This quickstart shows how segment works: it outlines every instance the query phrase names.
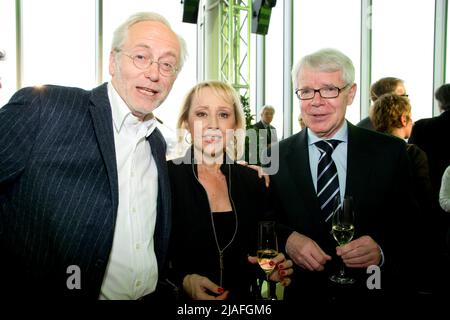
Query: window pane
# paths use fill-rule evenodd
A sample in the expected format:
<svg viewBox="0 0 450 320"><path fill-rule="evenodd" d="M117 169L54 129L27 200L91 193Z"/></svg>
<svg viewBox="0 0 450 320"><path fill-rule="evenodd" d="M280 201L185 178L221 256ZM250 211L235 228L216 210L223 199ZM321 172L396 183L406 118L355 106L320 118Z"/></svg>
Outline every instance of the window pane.
<svg viewBox="0 0 450 320"><path fill-rule="evenodd" d="M360 19L361 7L360 0L343 0L339 1L325 0L298 0L294 1L294 48L293 63L294 65L304 56L322 48L332 47L341 51L348 56L353 62L355 69L355 81L359 89L360 77ZM346 117L351 123L357 123L360 118L360 100L358 91L352 105L348 106ZM297 132L300 128L298 121L299 111L299 102L293 93L294 102L293 119L293 133Z"/></svg>
<svg viewBox="0 0 450 320"><path fill-rule="evenodd" d="M445 83L450 83L450 47L449 49L450 43L450 27L449 18L447 18L447 24L446 22L447 30L447 34L446 45L447 45L446 49L445 66L446 64L445 77ZM450 12L450 8L447 4L447 17L449 17Z"/></svg>
<svg viewBox="0 0 450 320"><path fill-rule="evenodd" d="M403 0L392 1L384 0L373 0L372 17L372 83L383 77L396 77L404 80L406 89L412 106L412 115L414 120L432 116L433 80L434 1L424 0L413 1Z"/></svg>
<svg viewBox="0 0 450 320"><path fill-rule="evenodd" d="M0 108L5 105L16 90L16 70L15 47L16 34L15 31L15 2L8 0L0 0L0 31L0 49L6 53L5 61L0 61L0 80L2 87L0 90ZM10 30L10 32L3 32L3 30Z"/></svg>
<svg viewBox="0 0 450 320"><path fill-rule="evenodd" d="M109 81L110 77L108 72L109 56L111 45L113 31L132 14L142 11L150 11L158 13L164 16L169 22L174 30L184 38L187 44L188 57L183 68L179 74L169 95L164 103L156 109L155 114L164 123L160 127L169 144L175 137L175 129L177 117L184 97L188 90L197 83L196 64L196 43L197 41L196 24L182 23L182 6L179 1L141 0L129 0L125 1L109 0L104 0L104 27L103 31L104 35L104 40L103 44L104 52L103 81Z"/></svg>
<svg viewBox="0 0 450 320"><path fill-rule="evenodd" d="M275 112L273 120L271 124L277 129L277 135L280 140L283 133L283 49L283 2L279 2L277 6L272 9L268 33L266 36L266 56L265 71L266 75L265 84L265 102L275 108Z"/></svg>
<svg viewBox="0 0 450 320"><path fill-rule="evenodd" d="M46 0L23 0L23 86L29 86L47 84L54 84L74 86L85 88L92 88L95 84L95 2L91 0L63 1Z"/></svg>

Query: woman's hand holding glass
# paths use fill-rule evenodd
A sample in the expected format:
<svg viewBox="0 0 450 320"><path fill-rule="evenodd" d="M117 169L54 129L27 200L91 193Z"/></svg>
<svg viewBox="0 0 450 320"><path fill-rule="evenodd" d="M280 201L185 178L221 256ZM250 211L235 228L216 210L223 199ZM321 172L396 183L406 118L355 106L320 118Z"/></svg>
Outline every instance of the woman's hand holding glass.
<svg viewBox="0 0 450 320"><path fill-rule="evenodd" d="M287 286L292 282L289 276L293 274L293 264L292 260L286 258L283 253L278 253L276 257L272 258L270 262L274 267L272 271L269 275L268 279L275 282L279 282L283 287ZM248 261L253 264L258 264L258 257L254 256L249 256Z"/></svg>

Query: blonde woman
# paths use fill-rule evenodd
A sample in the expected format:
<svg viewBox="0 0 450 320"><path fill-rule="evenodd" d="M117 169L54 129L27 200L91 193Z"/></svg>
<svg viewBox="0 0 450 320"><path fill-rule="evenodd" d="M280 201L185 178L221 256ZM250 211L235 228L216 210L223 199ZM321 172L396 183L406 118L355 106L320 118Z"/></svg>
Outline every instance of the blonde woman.
<svg viewBox="0 0 450 320"><path fill-rule="evenodd" d="M169 162L169 171L173 200L173 226L171 242L171 260L173 281L182 287L188 298L200 300L248 299L251 295L250 288L255 283L257 273L261 271L254 258L248 256L256 254L257 226L258 220L268 218L269 211L264 202L267 198L264 180L259 179L256 171L235 162L241 152L236 143L243 140L239 135L244 125L243 113L238 96L230 85L217 81L199 83L189 91L182 107L178 121L178 127L188 130L192 145L184 157ZM271 277L273 281L280 281L286 286L291 280L286 277L292 273L292 263L280 254L271 261L277 266Z"/></svg>

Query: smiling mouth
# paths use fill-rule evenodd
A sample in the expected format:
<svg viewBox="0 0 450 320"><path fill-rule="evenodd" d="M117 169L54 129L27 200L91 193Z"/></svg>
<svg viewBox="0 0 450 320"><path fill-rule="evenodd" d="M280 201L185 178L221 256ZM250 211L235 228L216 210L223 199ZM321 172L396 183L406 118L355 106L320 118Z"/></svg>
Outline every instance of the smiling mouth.
<svg viewBox="0 0 450 320"><path fill-rule="evenodd" d="M148 95L153 96L157 94L158 92L149 88L143 87L136 87L140 92L144 92L145 95Z"/></svg>
<svg viewBox="0 0 450 320"><path fill-rule="evenodd" d="M222 140L222 137L221 136L213 135L204 135L203 138L204 141L208 143L214 143Z"/></svg>

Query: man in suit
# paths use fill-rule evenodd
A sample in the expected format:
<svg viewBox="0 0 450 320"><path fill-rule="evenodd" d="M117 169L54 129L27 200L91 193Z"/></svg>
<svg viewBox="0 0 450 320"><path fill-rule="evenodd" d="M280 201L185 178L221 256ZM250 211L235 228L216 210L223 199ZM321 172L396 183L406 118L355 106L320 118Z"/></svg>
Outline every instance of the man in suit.
<svg viewBox="0 0 450 320"><path fill-rule="evenodd" d="M261 111L261 120L253 125L253 129L255 129L256 145L256 149L257 153L256 158L256 164L261 166L261 162L267 165L266 156L262 153L267 152L267 157L270 157L270 149L268 150L272 144L278 141L277 135L275 127L271 125L275 111L274 107L270 105L265 105Z"/></svg>
<svg viewBox="0 0 450 320"><path fill-rule="evenodd" d="M433 201L436 206L437 216L437 234L441 249L445 249L444 245L444 236L447 232L447 252L450 252L450 220L447 214L438 205L441 182L444 171L450 164L450 150L447 139L450 131L450 84L444 84L436 90L435 95L441 114L436 117L418 120L414 125L408 142L419 146L426 154L428 158L430 176L432 188Z"/></svg>
<svg viewBox="0 0 450 320"><path fill-rule="evenodd" d="M399 267L410 267L402 264L408 248L404 231L413 219L416 208L411 196L409 167L404 140L358 128L345 120L346 107L352 103L356 93L353 64L347 56L334 49L323 49L304 57L292 71L296 94L300 101L301 113L307 128L279 143L279 170L272 178L272 188L279 203L281 228L280 237L286 240L285 249L296 265L294 279L285 296L288 301L297 301L301 298L321 304L351 297L377 297L385 290L393 287L392 278L401 283L402 278L397 273ZM339 247L331 234L332 205L336 195L342 203L345 195L353 197L355 217L353 241ZM343 260L349 275L356 279L355 283L343 285L329 281L329 275L337 273ZM372 282L365 271L370 266L380 267L381 290L377 290L377 281ZM329 162L322 168L325 160Z"/></svg>
<svg viewBox="0 0 450 320"><path fill-rule="evenodd" d="M115 30L110 56L109 69L112 80L90 91L50 85L19 90L0 111L0 244L2 259L0 266L0 279L2 294L10 298L55 298L74 297L92 299L137 299L151 296L164 267L170 230L170 193L163 138L156 126L152 111L164 101L170 91L185 58L184 40L173 32L165 18L155 13L139 13L132 16Z"/></svg>
<svg viewBox="0 0 450 320"><path fill-rule="evenodd" d="M404 84L403 80L393 77L386 77L380 79L371 85L371 99L373 103L380 97L385 94L390 93L395 94L399 96L408 97ZM375 130L374 126L369 116L361 120L357 125L358 127L365 128L371 130Z"/></svg>

